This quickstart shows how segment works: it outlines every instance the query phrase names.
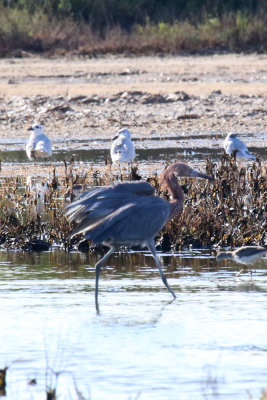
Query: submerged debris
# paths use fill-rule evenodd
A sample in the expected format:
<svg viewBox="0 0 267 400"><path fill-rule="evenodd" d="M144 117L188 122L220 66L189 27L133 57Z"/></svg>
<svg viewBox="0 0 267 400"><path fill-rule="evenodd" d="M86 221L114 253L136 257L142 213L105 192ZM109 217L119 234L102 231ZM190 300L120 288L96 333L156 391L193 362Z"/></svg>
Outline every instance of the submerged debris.
<svg viewBox="0 0 267 400"><path fill-rule="evenodd" d="M51 246L50 243L45 240L37 239L33 239L35 240L30 240L23 245L22 248L23 250L30 251L49 251Z"/></svg>

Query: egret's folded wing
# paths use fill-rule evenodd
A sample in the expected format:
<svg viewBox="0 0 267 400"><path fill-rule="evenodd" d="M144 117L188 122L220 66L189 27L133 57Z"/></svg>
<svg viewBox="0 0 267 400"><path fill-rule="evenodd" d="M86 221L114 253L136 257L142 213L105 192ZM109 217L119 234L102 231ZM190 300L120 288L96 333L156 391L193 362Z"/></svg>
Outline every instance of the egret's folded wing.
<svg viewBox="0 0 267 400"><path fill-rule="evenodd" d="M70 204L66 207L66 212L65 214L71 221L77 219L77 216L87 209L86 208L90 209L90 208L97 200L98 196L105 192L106 190L110 190L112 188L102 187L101 188L97 188L91 189L88 190L83 192L76 197L75 201Z"/></svg>
<svg viewBox="0 0 267 400"><path fill-rule="evenodd" d="M114 191L116 191L134 194L138 196L150 196L154 194L156 189L147 182L123 182L125 183L120 183L114 186Z"/></svg>
<svg viewBox="0 0 267 400"><path fill-rule="evenodd" d="M119 243L125 243L144 242L148 239L153 238L164 225L168 219L170 214L170 204L163 199L156 197L150 199L146 198L132 203L126 204L109 215L107 216L101 221L90 227L90 230L85 230L85 237L91 240L95 243L102 243L110 240Z"/></svg>
<svg viewBox="0 0 267 400"><path fill-rule="evenodd" d="M89 190L81 194L78 199L66 207L66 215L71 221L73 220L79 222L90 214L92 219L102 217L128 203L131 201L131 196L150 196L154 194L155 189L147 182L133 182L129 183L127 182L115 185L112 187L106 187Z"/></svg>

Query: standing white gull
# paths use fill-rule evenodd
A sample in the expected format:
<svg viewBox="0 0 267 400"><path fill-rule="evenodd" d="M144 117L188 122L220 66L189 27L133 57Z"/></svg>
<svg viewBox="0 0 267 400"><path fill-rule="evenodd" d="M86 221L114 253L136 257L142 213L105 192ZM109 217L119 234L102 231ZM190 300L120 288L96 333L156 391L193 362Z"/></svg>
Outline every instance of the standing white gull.
<svg viewBox="0 0 267 400"><path fill-rule="evenodd" d="M235 133L229 133L226 138L224 142L224 149L226 153L230 156L234 153L235 153L236 160L241 161L245 159L249 159L254 160L256 159L256 156L250 153L245 143L240 140Z"/></svg>
<svg viewBox="0 0 267 400"><path fill-rule="evenodd" d="M52 154L52 149L50 140L44 132L41 124L37 124L32 126L27 130L32 131L32 132L26 146L26 151L27 155L30 160L35 160L38 158L46 158L51 156Z"/></svg>
<svg viewBox="0 0 267 400"><path fill-rule="evenodd" d="M133 161L135 157L135 149L134 145L131 140L131 134L129 130L127 129L123 129L118 132L118 134L111 140L114 140L111 147L111 158L113 163L129 162L127 163L129 163Z"/></svg>

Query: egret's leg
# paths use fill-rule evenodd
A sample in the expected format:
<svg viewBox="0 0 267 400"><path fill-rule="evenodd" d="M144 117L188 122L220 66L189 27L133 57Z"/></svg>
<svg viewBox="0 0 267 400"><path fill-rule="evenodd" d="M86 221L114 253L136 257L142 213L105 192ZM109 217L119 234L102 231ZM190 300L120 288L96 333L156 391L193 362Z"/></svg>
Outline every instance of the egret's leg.
<svg viewBox="0 0 267 400"><path fill-rule="evenodd" d="M103 264L115 250L115 248L111 248L96 264L95 269L96 267L95 285L95 303L96 311L99 315L98 295L98 289L99 279L101 268Z"/></svg>
<svg viewBox="0 0 267 400"><path fill-rule="evenodd" d="M156 249L154 241L152 241L148 243L148 247L152 254L156 264L159 270L160 275L162 280L164 284L172 295L175 300L176 296L173 291L169 285L165 276L161 268L160 261L157 255Z"/></svg>

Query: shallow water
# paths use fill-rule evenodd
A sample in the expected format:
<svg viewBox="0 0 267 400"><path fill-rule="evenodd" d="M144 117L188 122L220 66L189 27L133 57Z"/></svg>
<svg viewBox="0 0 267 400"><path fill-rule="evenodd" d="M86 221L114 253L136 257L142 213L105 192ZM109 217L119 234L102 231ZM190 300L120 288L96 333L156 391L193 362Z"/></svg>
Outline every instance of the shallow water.
<svg viewBox="0 0 267 400"><path fill-rule="evenodd" d="M156 139L148 145L143 141L142 144L135 140L136 150L136 157L135 161L138 162L138 171L144 175L149 176L152 171L161 171L165 164L179 161L190 162L195 167L203 167L203 165L208 158L212 161L218 163L222 155L222 149L215 145L211 145L203 139L194 140L196 143L193 148L185 144L181 147L177 147L177 141L174 137L163 141ZM88 148L88 144L83 142L75 141L71 145L58 144L58 148L54 149L53 154L48 163L52 163L56 166L62 166L63 161L69 161L73 158L77 167L82 165L86 168L97 164L100 169L104 167L106 162L110 159L110 140L99 140L95 142L94 148ZM2 169L4 174L5 169L21 168L25 165L32 163L27 157L25 149L21 150L7 146L5 151L0 151L0 159L4 165ZM267 147L250 147L250 151L259 157L263 160L267 159ZM38 160L36 164L43 165L43 160Z"/></svg>
<svg viewBox="0 0 267 400"><path fill-rule="evenodd" d="M185 132L170 132L167 136L153 131L150 136L143 137L142 135L135 133L133 139L136 149L136 156L135 160L138 164L138 171L141 175L144 178L162 170L167 163L171 163L179 161L188 162L195 168L203 168L207 158L216 163L219 163L223 152L222 146L225 135L221 132L192 132L190 135ZM103 133L103 137L92 139L72 139L68 140L57 139L52 142L53 148L53 155L48 161L48 165L63 166L63 161L69 161L74 158L74 167L87 169L92 167L96 167L100 170L105 168L106 163L110 161L110 151L111 139ZM21 171L24 166L27 167L34 163L27 158L25 150L26 140L0 140L1 147L0 154L0 159L2 163L2 174L5 175L5 171ZM248 145L251 138L249 133L242 136L249 147L250 151L264 161L267 159L267 148L262 141L265 136L263 132L254 133L254 138L253 145ZM33 164L43 167L45 161L39 160ZM42 172L46 172L45 167Z"/></svg>
<svg viewBox="0 0 267 400"><path fill-rule="evenodd" d="M174 302L162 282L149 253L113 254L101 274L99 299L101 314L96 316L94 304L94 265L98 256L79 253L67 253L58 250L46 253L0 252L0 311L1 319L0 342L0 368L8 366L6 399L45 399L45 386L55 385L56 373L58 377L57 386L58 399L78 399L75 385L85 398L94 400L113 399L171 400L200 398L259 399L262 391L267 386L266 367L267 336L266 303L267 283L266 258L256 264L253 279L247 273L238 278L234 275L239 269L238 265L229 260L218 263L213 255L206 251L190 250L175 254L162 254L161 259L170 284L178 296ZM38 381L36 385L29 385L28 381L34 378Z"/></svg>

